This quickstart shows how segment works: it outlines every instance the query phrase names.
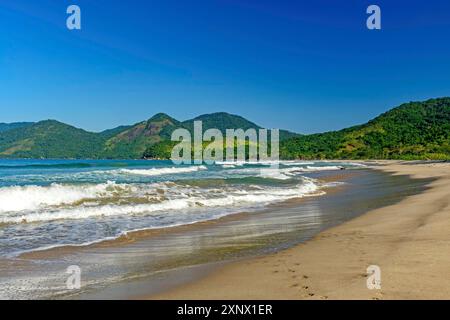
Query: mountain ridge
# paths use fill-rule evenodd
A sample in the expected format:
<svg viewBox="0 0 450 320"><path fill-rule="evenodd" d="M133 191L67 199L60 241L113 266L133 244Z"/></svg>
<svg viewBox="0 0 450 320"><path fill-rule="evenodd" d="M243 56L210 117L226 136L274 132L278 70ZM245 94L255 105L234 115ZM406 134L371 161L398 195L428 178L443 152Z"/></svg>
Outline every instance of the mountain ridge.
<svg viewBox="0 0 450 320"><path fill-rule="evenodd" d="M437 159L450 160L450 97L444 97L418 102L411 102L403 104L379 115L366 123L341 130L297 137L283 143L280 152L282 157L288 159L404 159Z"/></svg>
<svg viewBox="0 0 450 320"><path fill-rule="evenodd" d="M0 132L3 132L14 129L28 126L34 124L34 122L15 122L11 123L0 123Z"/></svg>
<svg viewBox="0 0 450 320"><path fill-rule="evenodd" d="M280 130L280 155L282 159L446 159L450 159L450 97L444 97L423 101L406 103L385 112L366 123L335 131L305 135ZM102 131L98 133L88 131L54 120L45 120L33 123L0 124L0 157L9 158L101 158L114 159L125 158L132 159L145 157L160 158L167 158L169 151L174 144L170 139L171 134L175 128L184 128L192 133L194 120L202 120L204 131L211 128L217 128L224 134L225 129L260 129L260 126L240 116L221 112L200 115L190 120L179 121L164 113L157 113L147 120Z"/></svg>
<svg viewBox="0 0 450 320"><path fill-rule="evenodd" d="M142 158L148 148L159 143L170 141L173 130L183 128L193 132L193 122L199 120L203 121L203 130L219 127L220 130L240 128L244 129L253 128L258 129L262 127L240 116L224 112L201 115L189 120L179 121L164 113L157 113L147 120L130 125L124 125L98 132L92 132L72 126L56 120L48 119L22 126L18 125L0 133L0 158L105 158L109 159L116 158ZM282 133L288 136L297 134L282 130Z"/></svg>

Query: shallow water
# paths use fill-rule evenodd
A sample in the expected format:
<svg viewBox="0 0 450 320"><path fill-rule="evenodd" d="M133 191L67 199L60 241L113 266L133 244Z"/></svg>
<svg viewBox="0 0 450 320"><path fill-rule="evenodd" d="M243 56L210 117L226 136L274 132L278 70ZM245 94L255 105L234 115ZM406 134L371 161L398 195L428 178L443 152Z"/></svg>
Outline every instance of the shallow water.
<svg viewBox="0 0 450 320"><path fill-rule="evenodd" d="M3 297L40 298L122 298L155 292L190 279L194 276L192 266L202 266L206 264L262 254L286 248L308 239L322 230L348 220L369 210L394 203L409 195L420 192L427 181L415 180L399 176L394 177L377 171L366 169L338 171L320 170L299 173L299 179L308 178L320 185L342 179L344 183L331 188L325 188L327 195L299 198L290 198L282 202L274 202L244 214L229 216L223 219L189 227L167 229L163 232L158 232L131 243L124 242L86 247L74 248L27 258L23 257L0 260L0 292ZM65 272L69 265L78 265L82 270L82 289L73 291L66 289L65 282L68 276ZM272 183L279 183L281 188L293 188L288 181L280 178L280 182L269 182L270 188ZM179 184L188 183L193 177L186 177L186 181Z"/></svg>
<svg viewBox="0 0 450 320"><path fill-rule="evenodd" d="M0 160L0 256L11 257L26 252L70 245L84 245L115 238L132 231L181 225L218 218L236 212L261 209L269 204L314 194L319 195L322 185L306 173L326 170L336 170L342 167L358 169L358 165L315 162L283 162L278 171L265 164L220 164L208 166L175 166L169 161L157 161L135 160L130 161L102 160Z"/></svg>

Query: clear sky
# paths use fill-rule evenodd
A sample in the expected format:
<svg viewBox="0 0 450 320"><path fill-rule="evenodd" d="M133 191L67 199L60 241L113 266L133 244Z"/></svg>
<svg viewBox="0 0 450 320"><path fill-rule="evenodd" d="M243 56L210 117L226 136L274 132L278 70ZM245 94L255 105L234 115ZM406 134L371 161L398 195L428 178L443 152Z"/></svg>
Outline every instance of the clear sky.
<svg viewBox="0 0 450 320"><path fill-rule="evenodd" d="M181 121L203 113L222 111L238 114L268 128L283 128L305 133L337 129L364 122L400 103L442 96L450 96L450 1L313 0L281 1L251 0L158 0L94 0L0 0L0 122L29 121L56 119L88 130L97 131L146 119L158 112L165 112ZM66 10L69 4L79 4L82 14L82 30L72 32L66 28ZM382 31L367 30L366 25L366 7L371 4L380 5L382 12Z"/></svg>

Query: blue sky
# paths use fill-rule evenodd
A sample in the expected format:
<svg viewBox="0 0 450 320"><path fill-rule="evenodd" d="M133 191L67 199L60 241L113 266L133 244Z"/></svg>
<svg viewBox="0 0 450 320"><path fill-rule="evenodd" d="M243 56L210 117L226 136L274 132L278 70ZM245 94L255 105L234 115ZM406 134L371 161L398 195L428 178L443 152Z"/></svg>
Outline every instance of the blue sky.
<svg viewBox="0 0 450 320"><path fill-rule="evenodd" d="M239 0L157 1L133 0L124 1L102 0L0 0L0 122L29 121L56 119L89 130L98 131L124 124L131 124L148 118L158 112L165 112L181 121L203 113L224 111L241 115L263 126L307 133L338 129L363 122L403 102L450 95L450 1L423 1L336 0L294 1ZM382 12L382 31L371 31L366 28L366 7L371 4L380 5ZM71 4L79 5L82 12L82 31L71 31L66 28L66 7Z"/></svg>

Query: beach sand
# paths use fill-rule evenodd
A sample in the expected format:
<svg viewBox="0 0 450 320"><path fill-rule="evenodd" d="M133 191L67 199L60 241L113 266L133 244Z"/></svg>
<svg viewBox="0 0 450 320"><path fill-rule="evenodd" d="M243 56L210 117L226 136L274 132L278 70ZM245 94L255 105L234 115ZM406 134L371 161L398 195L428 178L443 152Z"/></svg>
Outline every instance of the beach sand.
<svg viewBox="0 0 450 320"><path fill-rule="evenodd" d="M197 280L160 294L144 297L148 299L450 299L450 208L450 163L415 163L384 161L378 168L396 175L409 175L413 178L435 178L424 192L407 198L396 204L371 211L354 219L320 233L309 241L278 253L228 264ZM378 265L381 270L381 289L368 290L367 285L367 268L371 265Z"/></svg>

